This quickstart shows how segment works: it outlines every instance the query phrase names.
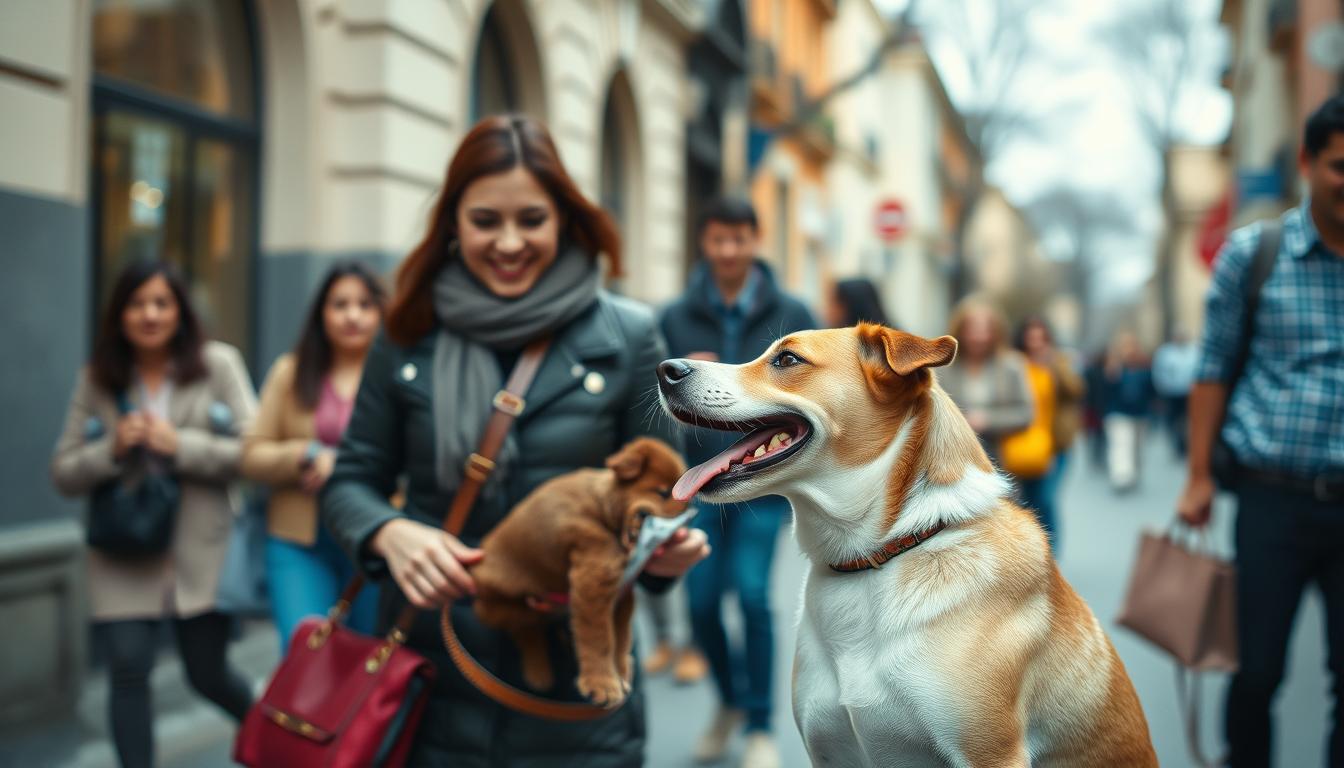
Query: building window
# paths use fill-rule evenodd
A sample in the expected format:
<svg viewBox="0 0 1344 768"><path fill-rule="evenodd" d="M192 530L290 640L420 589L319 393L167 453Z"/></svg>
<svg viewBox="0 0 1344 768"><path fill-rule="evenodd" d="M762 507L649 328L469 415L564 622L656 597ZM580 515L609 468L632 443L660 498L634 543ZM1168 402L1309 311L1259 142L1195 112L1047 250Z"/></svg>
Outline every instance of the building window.
<svg viewBox="0 0 1344 768"><path fill-rule="evenodd" d="M466 106L473 124L486 117L506 113L518 112L541 118L546 116L545 83L536 37L525 0L492 0L481 22L472 63L472 76L469 102Z"/></svg>
<svg viewBox="0 0 1344 768"><path fill-rule="evenodd" d="M253 274L257 241L256 214L259 98L255 70L252 4L235 0L95 0L93 18L94 57L92 174L96 300L103 304L120 269L135 260L164 260L180 266L188 281L194 303L212 336L239 347L248 356L253 345Z"/></svg>
<svg viewBox="0 0 1344 768"><path fill-rule="evenodd" d="M500 17L500 11L497 5L492 5L485 18L475 60L471 109L473 123L486 116L521 111L522 107L511 61L507 38Z"/></svg>

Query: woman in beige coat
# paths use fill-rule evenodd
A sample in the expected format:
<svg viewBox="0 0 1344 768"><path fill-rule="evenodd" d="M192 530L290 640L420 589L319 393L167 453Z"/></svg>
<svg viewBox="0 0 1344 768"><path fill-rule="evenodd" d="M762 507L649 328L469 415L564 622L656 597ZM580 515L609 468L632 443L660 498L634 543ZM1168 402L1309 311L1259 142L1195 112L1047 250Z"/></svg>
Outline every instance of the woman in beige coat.
<svg viewBox="0 0 1344 768"><path fill-rule="evenodd" d="M257 417L243 436L242 474L270 486L266 571L273 620L279 632L282 655L299 623L304 617L325 614L353 574L353 566L331 537L318 525L316 497L333 469L338 444L350 417L368 351L380 327L385 294L376 276L366 267L353 262L334 265L326 275L311 306L294 352L278 359L266 377ZM369 584L354 602L346 623L358 630L372 633L377 616L377 587Z"/></svg>
<svg viewBox="0 0 1344 768"><path fill-rule="evenodd" d="M238 502L230 484L236 477L241 447L237 431L251 419L255 401L244 364L235 348L205 340L181 280L172 266L138 262L125 269L115 285L100 331L92 362L80 373L51 466L54 483L64 495L85 496L101 485L129 473L166 472L178 479L180 494L172 540L164 554L129 558L90 548L88 553L89 599L97 639L108 662L111 684L109 711L113 739L122 767L153 765L153 739L148 679L155 660L160 621L171 618L188 679L196 690L240 722L252 702L247 681L228 667L226 653L231 620L214 609L216 590Z"/></svg>

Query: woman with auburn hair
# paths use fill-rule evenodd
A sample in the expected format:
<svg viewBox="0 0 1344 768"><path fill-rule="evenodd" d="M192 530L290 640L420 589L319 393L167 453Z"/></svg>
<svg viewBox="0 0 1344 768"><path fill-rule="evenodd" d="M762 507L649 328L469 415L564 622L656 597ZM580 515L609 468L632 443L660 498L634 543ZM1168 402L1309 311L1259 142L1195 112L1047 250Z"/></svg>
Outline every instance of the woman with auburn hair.
<svg viewBox="0 0 1344 768"><path fill-rule="evenodd" d="M371 270L358 262L343 262L329 268L310 306L296 348L274 362L263 386L258 414L244 436L241 468L244 476L271 487L267 511L266 574L272 613L284 654L295 629L304 617L325 614L351 576L351 564L318 523L316 497L334 469L337 446L351 414L366 355L378 331L385 302L383 285ZM354 602L347 624L365 634L374 630L378 589L369 584Z"/></svg>
<svg viewBox="0 0 1344 768"><path fill-rule="evenodd" d="M253 699L249 683L226 660L232 619L216 608L216 596L238 495L229 488L237 476L241 447L238 432L249 423L256 404L250 381L239 351L221 342L207 341L178 270L164 263L134 262L123 270L112 289L89 366L80 372L51 465L54 484L65 496L88 496L112 481L168 474L177 486L172 529L163 551L126 552L91 544L87 554L88 598L95 637L111 680L108 707L112 738L120 764L126 768L154 765L153 720L149 678L160 649L161 623L170 619L188 681L197 691L237 721L242 721Z"/></svg>
<svg viewBox="0 0 1344 768"><path fill-rule="evenodd" d="M368 355L356 405L320 503L321 518L342 547L371 577L390 576L396 589L386 589L381 614L384 625L408 602L423 609L406 643L436 663L440 670L408 763L418 766L481 765L629 766L642 763L645 729L642 696L637 685L621 709L593 722L567 723L535 719L504 709L478 692L456 670L445 651L434 610L447 603L466 649L505 681L523 686L517 651L507 636L481 625L468 605L453 602L476 589L466 567L480 560L479 541L530 491L554 476L583 467L598 467L624 443L646 433L677 445L670 423L645 418L646 398L666 349L650 310L599 290L599 257L608 258L611 274L620 274L620 240L608 216L582 195L564 169L545 126L527 116L509 115L486 118L468 133L452 159L425 237L400 267L384 330ZM548 337L553 340L525 399L526 403L459 538L439 527L490 414L492 400L528 343ZM701 531L678 533L648 565L640 581L653 589L664 588L708 553ZM548 697L579 700L573 648L559 623L549 637L557 684ZM386 502L404 475L406 507L399 511Z"/></svg>

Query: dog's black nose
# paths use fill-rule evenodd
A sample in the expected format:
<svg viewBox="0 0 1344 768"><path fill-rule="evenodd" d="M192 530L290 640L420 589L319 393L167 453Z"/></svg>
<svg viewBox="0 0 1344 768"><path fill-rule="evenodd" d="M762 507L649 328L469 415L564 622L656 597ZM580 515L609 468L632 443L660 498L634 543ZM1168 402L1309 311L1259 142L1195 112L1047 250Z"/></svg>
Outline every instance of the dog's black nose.
<svg viewBox="0 0 1344 768"><path fill-rule="evenodd" d="M659 364L658 369L659 374L662 381L669 385L675 385L690 375L694 371L685 361L677 359L666 360Z"/></svg>

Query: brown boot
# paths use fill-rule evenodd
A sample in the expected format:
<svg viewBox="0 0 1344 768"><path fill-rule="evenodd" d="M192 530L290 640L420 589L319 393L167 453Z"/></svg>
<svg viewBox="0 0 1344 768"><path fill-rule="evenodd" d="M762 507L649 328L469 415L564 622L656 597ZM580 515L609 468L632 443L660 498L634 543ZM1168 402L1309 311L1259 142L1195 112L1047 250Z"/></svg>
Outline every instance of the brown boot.
<svg viewBox="0 0 1344 768"><path fill-rule="evenodd" d="M682 650L676 662L673 672L673 676L676 683L682 685L693 684L705 678L709 670L707 659L696 648L688 647Z"/></svg>
<svg viewBox="0 0 1344 768"><path fill-rule="evenodd" d="M657 675L667 671L672 666L674 659L674 651L669 642L664 641L659 643L650 655L644 661L643 667L646 674L651 675Z"/></svg>

